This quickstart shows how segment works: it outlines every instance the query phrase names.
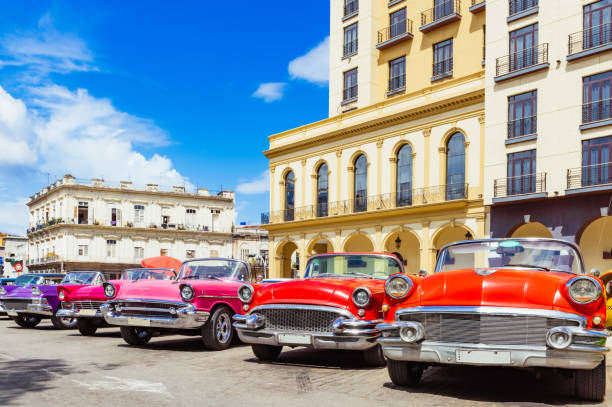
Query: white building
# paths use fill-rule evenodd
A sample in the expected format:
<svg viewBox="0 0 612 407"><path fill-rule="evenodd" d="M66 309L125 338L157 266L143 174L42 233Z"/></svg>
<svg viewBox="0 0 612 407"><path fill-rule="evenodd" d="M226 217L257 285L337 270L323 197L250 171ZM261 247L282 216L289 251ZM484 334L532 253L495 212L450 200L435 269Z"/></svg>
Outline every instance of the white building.
<svg viewBox="0 0 612 407"><path fill-rule="evenodd" d="M232 257L232 232L234 217L234 192L224 191L212 195L207 189L199 189L194 193L187 193L184 186L176 186L166 191L153 183L139 189L130 182L122 182L117 186L105 184L103 180L95 179L90 183L77 183L74 177L67 175L60 180L35 194L28 203L30 214L30 227L28 231L29 249L28 265L31 271L62 271L90 269L99 270L115 275L122 269L138 265L143 258L165 255L181 259L213 256Z"/></svg>
<svg viewBox="0 0 612 407"><path fill-rule="evenodd" d="M6 235L2 237L4 248L4 257L3 261L4 265L2 277L7 278L14 278L23 273L28 271L26 264L26 262L28 255L28 241L27 237ZM15 271L15 264L21 264L23 267L21 272Z"/></svg>
<svg viewBox="0 0 612 407"><path fill-rule="evenodd" d="M264 229L257 225L251 226L239 226L234 228L233 241L233 257L248 262L256 273L266 275L269 259L268 253L269 251L268 232Z"/></svg>

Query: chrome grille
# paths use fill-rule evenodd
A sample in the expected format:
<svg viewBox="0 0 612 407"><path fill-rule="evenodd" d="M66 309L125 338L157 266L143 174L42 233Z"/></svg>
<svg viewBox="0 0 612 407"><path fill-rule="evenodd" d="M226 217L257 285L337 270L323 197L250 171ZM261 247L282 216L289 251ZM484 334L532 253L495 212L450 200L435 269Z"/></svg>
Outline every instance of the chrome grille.
<svg viewBox="0 0 612 407"><path fill-rule="evenodd" d="M13 310L25 310L27 309L27 305L32 303L31 300L25 299L3 299L5 300L0 300L4 305L6 309Z"/></svg>
<svg viewBox="0 0 612 407"><path fill-rule="evenodd" d="M105 303L102 301L76 301L71 303L73 304L75 309L80 310L84 309L87 310L99 310L100 306Z"/></svg>
<svg viewBox="0 0 612 407"><path fill-rule="evenodd" d="M429 341L453 343L461 343L495 345L515 345L546 346L546 335L549 329L558 326L579 326L578 321L542 317L538 316L469 314L429 313L414 313L400 314L400 321L413 321L420 322L425 328L425 339Z"/></svg>
<svg viewBox="0 0 612 407"><path fill-rule="evenodd" d="M324 333L333 333L332 322L343 315L338 312L313 309L291 308L266 308L256 310L255 313L265 316L266 328L283 331L315 332Z"/></svg>
<svg viewBox="0 0 612 407"><path fill-rule="evenodd" d="M170 314L170 308L178 309L180 306L176 304L168 303L150 302L126 301L114 302L115 310L118 304L121 308L121 311L116 311L119 315L131 317L162 317L166 318L171 317L177 317L177 314Z"/></svg>

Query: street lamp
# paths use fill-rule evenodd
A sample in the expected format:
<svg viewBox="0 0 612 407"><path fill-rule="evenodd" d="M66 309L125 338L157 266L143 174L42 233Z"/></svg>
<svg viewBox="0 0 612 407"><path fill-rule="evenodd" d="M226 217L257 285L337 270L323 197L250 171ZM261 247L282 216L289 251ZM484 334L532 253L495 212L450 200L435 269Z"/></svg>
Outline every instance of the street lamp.
<svg viewBox="0 0 612 407"><path fill-rule="evenodd" d="M472 240L473 238L473 234L472 236L471 232L468 231L465 235L465 239L468 240Z"/></svg>
<svg viewBox="0 0 612 407"><path fill-rule="evenodd" d="M401 240L399 234L398 234L397 238L395 240L395 245L396 249L398 249L399 250L401 246L402 241Z"/></svg>

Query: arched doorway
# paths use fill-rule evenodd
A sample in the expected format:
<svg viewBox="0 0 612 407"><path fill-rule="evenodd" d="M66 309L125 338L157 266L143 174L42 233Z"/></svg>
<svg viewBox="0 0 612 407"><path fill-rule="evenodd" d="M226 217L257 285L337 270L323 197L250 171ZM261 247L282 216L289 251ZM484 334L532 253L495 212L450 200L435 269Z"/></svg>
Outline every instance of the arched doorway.
<svg viewBox="0 0 612 407"><path fill-rule="evenodd" d="M447 244L453 243L454 242L472 239L474 236L472 232L469 229L462 225L448 225L438 230L434 237L433 242L433 252L434 258L431 264L434 265L436 264L437 255L440 249Z"/></svg>
<svg viewBox="0 0 612 407"><path fill-rule="evenodd" d="M334 252L333 246L329 240L323 236L318 236L309 243L308 248L307 255L310 256L318 254L330 253Z"/></svg>
<svg viewBox="0 0 612 407"><path fill-rule="evenodd" d="M347 238L344 244L344 252L365 252L363 253L373 252L374 248L371 240L365 234L361 233L354 233Z"/></svg>
<svg viewBox="0 0 612 407"><path fill-rule="evenodd" d="M612 269L612 216L607 216L598 218L590 223L585 228L579 238L579 245L584 259L586 270L596 269L603 273Z"/></svg>
<svg viewBox="0 0 612 407"><path fill-rule="evenodd" d="M546 226L541 223L537 222L530 222L520 226L512 233L510 237L534 237L553 238L552 234Z"/></svg>
<svg viewBox="0 0 612 407"><path fill-rule="evenodd" d="M298 260L299 256L297 251L298 247L297 244L291 241L288 241L280 244L277 250L276 256L278 261L278 272L280 273L279 278L293 278L297 274Z"/></svg>
<svg viewBox="0 0 612 407"><path fill-rule="evenodd" d="M403 231L395 231L389 234L386 239L384 248L387 253L398 253L405 262L404 266L407 273L412 274L417 274L420 269L420 242L414 233L410 231L405 230Z"/></svg>

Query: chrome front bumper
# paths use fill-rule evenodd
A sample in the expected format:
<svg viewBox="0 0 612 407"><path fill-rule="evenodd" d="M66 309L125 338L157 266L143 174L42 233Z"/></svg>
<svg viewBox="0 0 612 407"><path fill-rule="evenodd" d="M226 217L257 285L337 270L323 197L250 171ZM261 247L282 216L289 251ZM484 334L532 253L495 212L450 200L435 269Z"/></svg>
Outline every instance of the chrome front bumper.
<svg viewBox="0 0 612 407"><path fill-rule="evenodd" d="M185 303L176 303L177 307L175 317L141 316L128 316L122 315L114 310L114 302L135 301L133 300L111 300L100 307L101 312L106 322L111 325L122 326L130 326L175 329L196 329L202 327L208 320L210 313L203 311L198 311L194 305ZM141 300L144 302L155 302L151 300Z"/></svg>
<svg viewBox="0 0 612 407"><path fill-rule="evenodd" d="M103 318L104 316L100 310L94 310L88 309L84 310L68 309L61 308L61 309L57 311L56 316L64 318ZM88 311L94 311L91 313Z"/></svg>
<svg viewBox="0 0 612 407"><path fill-rule="evenodd" d="M375 327L381 320L374 320L370 321L364 320L337 318L333 324L333 332L329 333L292 331L282 331L265 328L265 318L261 315L255 313L247 315L234 315L234 326L241 341L251 344L258 344L278 346L304 346L319 349L366 350L376 346L376 340L380 335L380 331Z"/></svg>
<svg viewBox="0 0 612 407"><path fill-rule="evenodd" d="M51 306L47 304L32 304L34 303L23 304L27 307L24 309L17 309L7 308L4 304L0 302L0 313L9 315L14 314L34 314L46 316L53 316L53 310Z"/></svg>

